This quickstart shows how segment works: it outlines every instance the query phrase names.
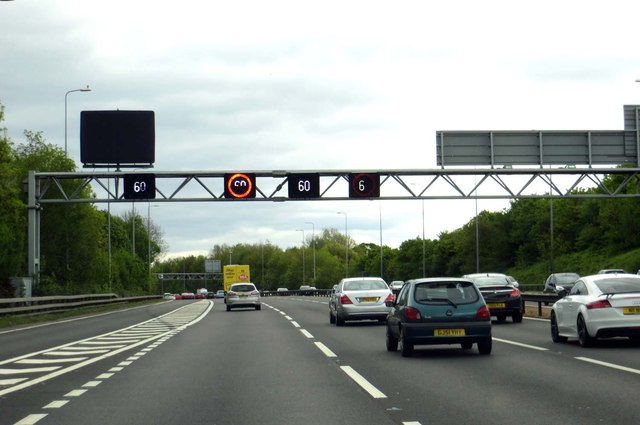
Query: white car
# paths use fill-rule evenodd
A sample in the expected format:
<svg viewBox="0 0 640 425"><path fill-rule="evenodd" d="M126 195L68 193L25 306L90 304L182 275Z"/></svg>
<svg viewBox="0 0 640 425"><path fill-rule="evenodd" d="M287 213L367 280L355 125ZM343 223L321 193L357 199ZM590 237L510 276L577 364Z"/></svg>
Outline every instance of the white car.
<svg viewBox="0 0 640 425"><path fill-rule="evenodd" d="M631 274L600 274L583 277L577 280L571 291L553 305L550 321L551 336L554 342L566 342L568 338L577 338L582 347L591 346L598 338L628 337L633 340L640 340L640 276Z"/></svg>
<svg viewBox="0 0 640 425"><path fill-rule="evenodd" d="M231 286L225 297L226 310L230 312L232 308L241 307L251 307L256 309L254 310L261 310L261 302L260 293L253 283L236 283L231 285Z"/></svg>
<svg viewBox="0 0 640 425"><path fill-rule="evenodd" d="M377 320L380 322L385 322L391 307L386 306L386 301L394 301L394 296L386 283L382 278L376 277L363 277L361 278L345 278L337 285L331 295L329 303L329 315L330 323L339 326L343 326L346 320Z"/></svg>

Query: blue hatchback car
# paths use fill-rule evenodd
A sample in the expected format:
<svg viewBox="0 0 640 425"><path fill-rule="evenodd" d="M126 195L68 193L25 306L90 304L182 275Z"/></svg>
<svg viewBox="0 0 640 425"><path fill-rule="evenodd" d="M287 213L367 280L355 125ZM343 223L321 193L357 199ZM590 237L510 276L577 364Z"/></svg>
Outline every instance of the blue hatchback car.
<svg viewBox="0 0 640 425"><path fill-rule="evenodd" d="M479 353L485 355L490 354L492 349L491 318L489 310L480 292L471 280L462 278L425 278L408 281L404 286L395 301L388 302L387 306L392 307L387 319L386 338L387 351L396 352L399 346L403 357L411 357L415 345L460 344L463 349L470 349L474 343L477 344Z"/></svg>

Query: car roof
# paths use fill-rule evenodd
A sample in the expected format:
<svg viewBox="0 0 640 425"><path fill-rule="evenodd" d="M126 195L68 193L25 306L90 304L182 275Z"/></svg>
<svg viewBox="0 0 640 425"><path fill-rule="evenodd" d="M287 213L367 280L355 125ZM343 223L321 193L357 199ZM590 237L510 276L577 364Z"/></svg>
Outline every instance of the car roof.
<svg viewBox="0 0 640 425"><path fill-rule="evenodd" d="M460 282L467 282L474 283L471 279L463 277L432 277L428 278L424 278L414 279L407 281L408 284L427 283L432 282L449 282L453 281Z"/></svg>

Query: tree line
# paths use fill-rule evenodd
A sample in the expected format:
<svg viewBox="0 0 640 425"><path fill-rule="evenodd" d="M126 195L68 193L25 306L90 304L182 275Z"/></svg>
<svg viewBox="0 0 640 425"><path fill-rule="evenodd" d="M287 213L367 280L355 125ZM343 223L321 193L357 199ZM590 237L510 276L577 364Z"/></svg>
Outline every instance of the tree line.
<svg viewBox="0 0 640 425"><path fill-rule="evenodd" d="M121 216L113 215L90 204L47 205L41 212L41 233L40 276L34 287L34 295L51 295L113 292L122 295L131 295L191 291L206 284L211 289L220 289L223 282L159 281L155 273L203 273L206 259L219 259L226 265L231 257L234 264L250 264L252 280L263 290L274 290L279 287L295 289L304 284L328 289L345 276L382 276L387 282L430 276L454 276L481 271L503 272L516 276L521 283L540 284L550 272L571 271L584 275L594 273L600 268L621 267L634 272L640 268L640 198L595 199L583 197L554 199L516 199L507 208L497 212L483 211L457 230L440 233L436 239L423 240L419 237L404 241L398 248L358 242L334 229L323 229L307 239L303 247L281 248L270 243L214 245L208 255L163 259L167 247L160 227L133 212ZM75 171L76 165L61 148L48 143L41 133L24 130L24 141L16 143L4 136L0 137L0 291L0 297L12 296L10 277L27 275L27 195L22 187L29 170L44 172ZM602 183L603 187L617 188L623 176L607 176ZM578 194L601 193L602 188L577 189ZM637 193L638 185L637 180L625 186L625 191ZM0 125L4 119L4 108L0 104Z"/></svg>

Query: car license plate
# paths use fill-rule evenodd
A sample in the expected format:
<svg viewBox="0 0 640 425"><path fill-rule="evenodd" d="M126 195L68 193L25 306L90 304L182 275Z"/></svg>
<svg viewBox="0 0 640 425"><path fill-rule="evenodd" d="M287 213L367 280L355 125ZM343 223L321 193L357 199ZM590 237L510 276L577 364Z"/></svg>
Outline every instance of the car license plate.
<svg viewBox="0 0 640 425"><path fill-rule="evenodd" d="M506 307L505 303L488 303L487 306L489 309L504 308Z"/></svg>
<svg viewBox="0 0 640 425"><path fill-rule="evenodd" d="M624 307L623 310L623 314L627 315L631 315L640 314L640 307Z"/></svg>
<svg viewBox="0 0 640 425"><path fill-rule="evenodd" d="M463 329L435 329L434 332L434 336L465 336L465 330Z"/></svg>
<svg viewBox="0 0 640 425"><path fill-rule="evenodd" d="M376 297L363 297L358 299L360 300L358 301L363 302L377 302L378 298Z"/></svg>
<svg viewBox="0 0 640 425"><path fill-rule="evenodd" d="M245 298L249 296L246 294L240 294L239 297L241 298Z"/></svg>

